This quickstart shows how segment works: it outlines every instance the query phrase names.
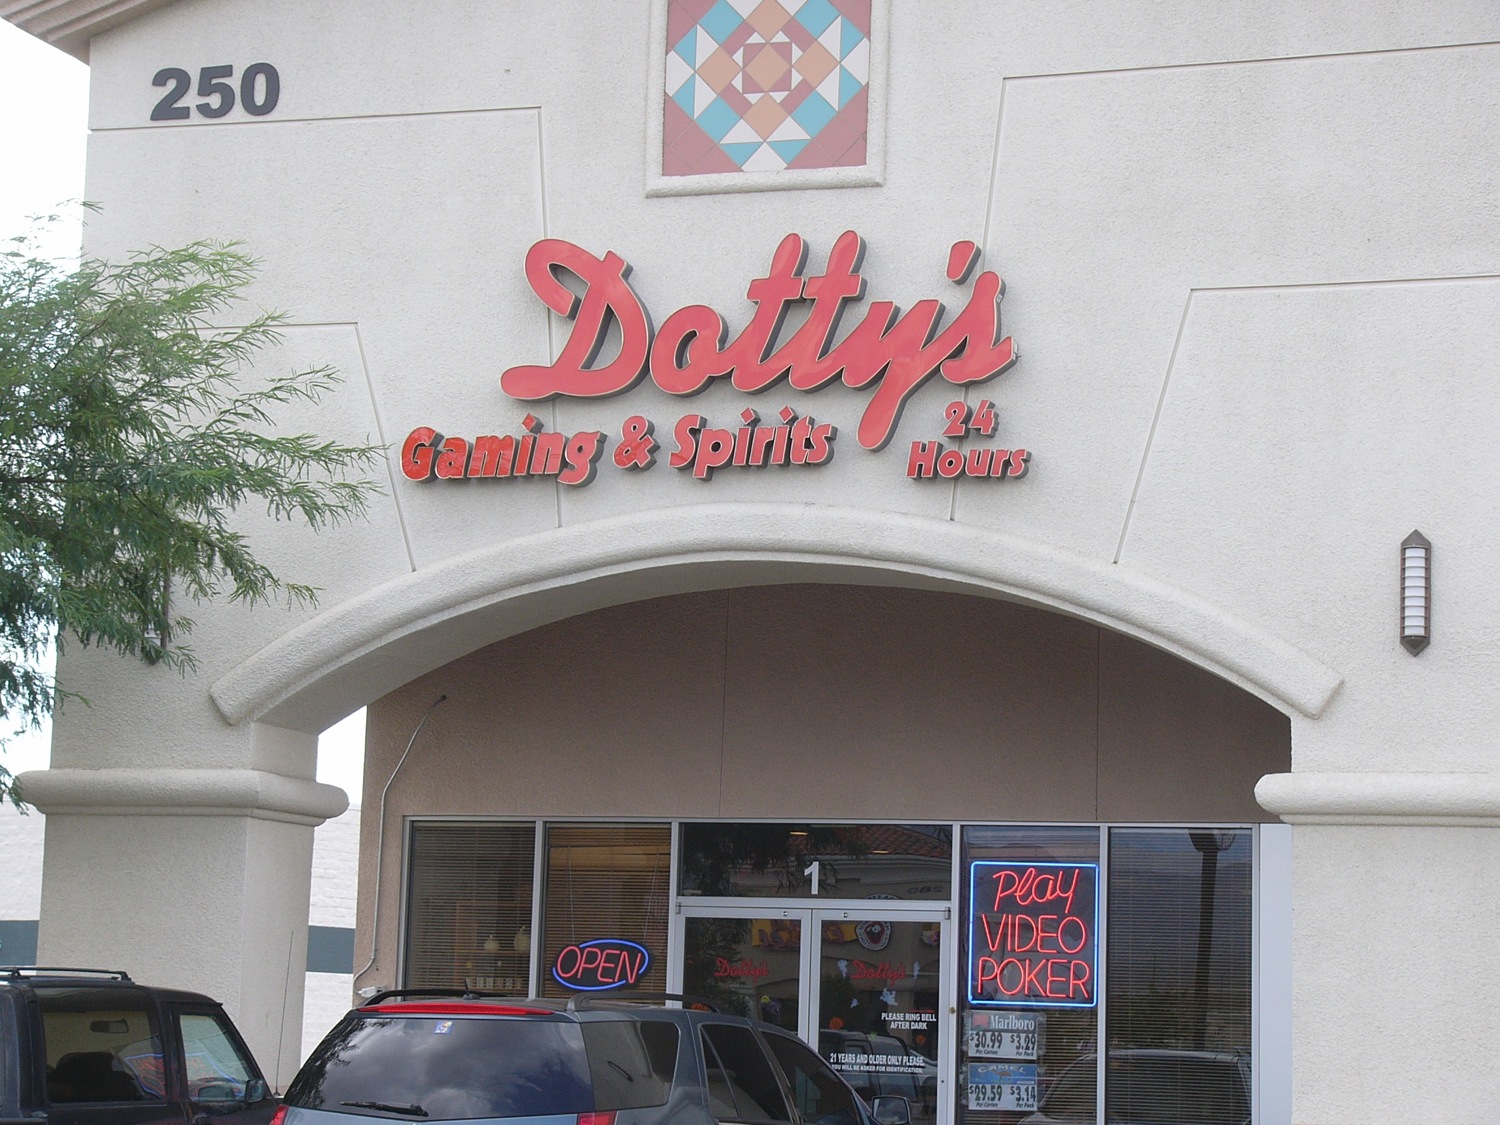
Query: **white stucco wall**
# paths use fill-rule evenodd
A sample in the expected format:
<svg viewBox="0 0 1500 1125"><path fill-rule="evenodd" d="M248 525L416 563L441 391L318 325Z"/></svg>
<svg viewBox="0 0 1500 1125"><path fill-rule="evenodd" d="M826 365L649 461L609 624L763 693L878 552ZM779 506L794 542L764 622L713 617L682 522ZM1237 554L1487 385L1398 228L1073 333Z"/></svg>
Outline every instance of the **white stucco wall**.
<svg viewBox="0 0 1500 1125"><path fill-rule="evenodd" d="M7 804L0 808L0 854L6 858L0 867L0 917L9 920L29 920L38 917L42 885L43 817L33 811L28 815L23 815Z"/></svg>
<svg viewBox="0 0 1500 1125"><path fill-rule="evenodd" d="M1016 369L970 394L995 400L1005 441L1034 451L1022 481L908 482L905 445L936 433L954 388L933 383L914 395L892 448L875 455L848 443L817 473L723 474L707 484L666 468L631 476L608 466L582 490L531 479L444 487L389 477L368 521L322 538L257 524L267 562L324 589L319 610L199 609L196 678L91 654L69 654L61 675L95 704L58 722L51 780L36 787L54 815L42 937L47 949L82 952L99 884L70 864L112 844L121 790L80 771L135 770L128 808L196 809L145 849L188 838L241 879L225 892L225 918L241 917L249 885L273 872L247 840L292 858L309 822L337 811L337 797L312 786L311 734L390 688L505 635L614 600L764 580L889 581L1025 598L1144 638L1254 691L1292 716L1293 774L1261 784L1262 801L1294 822L1296 1122L1364 1121L1378 1076L1401 1073L1409 1104L1444 1122L1485 1122L1499 1102L1500 1009L1449 995L1454 979L1492 979L1500 965L1480 914L1463 910L1437 943L1417 946L1445 889L1490 901L1500 793L1493 754L1497 463L1487 453L1498 407L1492 365L1500 316L1500 212L1493 205L1500 123L1500 8L1463 0L1210 7L1188 1L1042 4L892 0L883 186L675 197L647 196L650 23L644 6L577 0L538 4L182 0L95 39L88 195L105 207L86 237L97 255L206 237L243 238L265 264L250 297L294 316L274 364L334 362L349 378L335 398L288 423L395 444L417 424L459 434L515 432L530 409L554 429L600 428L614 440L626 415L647 413L663 432L690 409L727 424L748 402L725 385L684 401L646 384L619 399L532 405L499 394L500 371L555 356L569 327L545 314L520 272L527 248L544 235L623 254L654 317L702 301L743 325L746 289L788 230L808 237L814 270L844 229L865 235L868 300L963 299L941 275L950 243L970 237L1007 281L1004 325L1023 355ZM272 117L150 126L157 69L264 60L282 71L282 102ZM1397 544L1415 526L1434 542L1434 644L1415 660L1395 644ZM215 935L200 972L226 976L245 1010L266 1008L255 965L287 953L278 920ZM766 415L787 402L853 433L867 394L838 388L806 396L774 389L753 403ZM1403 882L1419 859L1435 899L1414 901ZM1434 1011L1415 1052L1403 1029L1412 1010ZM262 823L255 831L208 822L227 813ZM249 1021L270 1039L269 1010Z"/></svg>
<svg viewBox="0 0 1500 1125"><path fill-rule="evenodd" d="M359 809L351 808L346 814L323 823L314 833L313 858L313 890L308 924L348 930L352 944L358 871ZM42 896L43 847L46 817L34 810L24 817L7 805L0 812L0 921L37 922ZM306 999L304 1003L299 1059L305 1056L352 1004L352 973L310 972L305 973ZM0 964L14 963L6 950L0 948ZM156 984L156 979L135 970L140 980ZM291 1075L282 1075L283 1085ZM111 968L130 966L110 964Z"/></svg>

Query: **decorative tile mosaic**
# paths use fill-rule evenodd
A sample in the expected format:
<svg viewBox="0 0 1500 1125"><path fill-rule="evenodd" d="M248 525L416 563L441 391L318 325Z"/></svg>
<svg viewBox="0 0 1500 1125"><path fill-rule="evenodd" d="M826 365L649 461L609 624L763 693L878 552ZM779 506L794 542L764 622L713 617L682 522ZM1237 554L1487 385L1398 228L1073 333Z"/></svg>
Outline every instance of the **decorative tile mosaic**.
<svg viewBox="0 0 1500 1125"><path fill-rule="evenodd" d="M865 165L868 140L871 0L668 0L662 169L665 176L848 167Z"/></svg>

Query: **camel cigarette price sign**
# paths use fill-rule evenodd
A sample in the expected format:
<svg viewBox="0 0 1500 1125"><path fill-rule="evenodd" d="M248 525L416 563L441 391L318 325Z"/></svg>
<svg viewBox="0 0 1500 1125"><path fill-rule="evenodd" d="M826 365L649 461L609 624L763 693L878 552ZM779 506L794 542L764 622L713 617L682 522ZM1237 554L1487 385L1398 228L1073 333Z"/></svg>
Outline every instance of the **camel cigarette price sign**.
<svg viewBox="0 0 1500 1125"><path fill-rule="evenodd" d="M1083 863L976 861L971 866L968 984L968 1000L971 1005L1032 1008L1093 1007L1097 1004L1098 865Z"/></svg>
<svg viewBox="0 0 1500 1125"><path fill-rule="evenodd" d="M1036 1064L1004 1063L969 1063L965 1068L965 1106L972 1110L991 1110L1015 1112L1032 1112L1038 1109L1038 1074Z"/></svg>

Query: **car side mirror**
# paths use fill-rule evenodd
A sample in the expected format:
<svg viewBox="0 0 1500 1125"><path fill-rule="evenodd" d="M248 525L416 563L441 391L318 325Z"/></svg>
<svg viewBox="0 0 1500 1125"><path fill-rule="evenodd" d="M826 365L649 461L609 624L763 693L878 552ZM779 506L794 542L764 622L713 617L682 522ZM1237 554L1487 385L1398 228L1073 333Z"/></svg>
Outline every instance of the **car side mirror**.
<svg viewBox="0 0 1500 1125"><path fill-rule="evenodd" d="M882 1095L874 1098L872 1104L872 1113L876 1125L911 1125L912 1120L909 1101L906 1097L898 1095Z"/></svg>
<svg viewBox="0 0 1500 1125"><path fill-rule="evenodd" d="M244 1100L247 1105L255 1104L266 1099L269 1095L269 1089L267 1083L261 1079L252 1079L246 1084L244 1096Z"/></svg>

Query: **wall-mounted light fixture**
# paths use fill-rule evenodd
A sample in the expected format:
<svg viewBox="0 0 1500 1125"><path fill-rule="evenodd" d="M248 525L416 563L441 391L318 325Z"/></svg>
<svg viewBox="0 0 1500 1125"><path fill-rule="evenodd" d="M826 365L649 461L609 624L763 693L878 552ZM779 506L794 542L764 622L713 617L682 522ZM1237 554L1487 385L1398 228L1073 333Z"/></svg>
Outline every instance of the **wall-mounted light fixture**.
<svg viewBox="0 0 1500 1125"><path fill-rule="evenodd" d="M1431 566L1432 544L1418 531L1414 530L1401 544L1400 643L1413 655L1420 653L1431 641Z"/></svg>

